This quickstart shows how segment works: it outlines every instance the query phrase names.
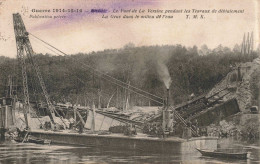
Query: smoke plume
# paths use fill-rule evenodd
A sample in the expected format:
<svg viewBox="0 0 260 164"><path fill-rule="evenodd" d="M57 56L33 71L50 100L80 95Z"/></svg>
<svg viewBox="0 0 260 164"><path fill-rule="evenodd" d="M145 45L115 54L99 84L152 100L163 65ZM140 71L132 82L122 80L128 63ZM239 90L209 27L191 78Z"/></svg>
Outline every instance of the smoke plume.
<svg viewBox="0 0 260 164"><path fill-rule="evenodd" d="M167 89L169 89L172 81L170 76L169 71L166 65L162 60L158 60L157 71L159 75L159 76L164 83Z"/></svg>
<svg viewBox="0 0 260 164"><path fill-rule="evenodd" d="M167 89L169 89L172 81L170 76L169 71L166 64L170 57L170 53L169 49L165 48L164 49L160 49L157 53L156 57L157 63L157 72L161 80L162 81L163 81Z"/></svg>

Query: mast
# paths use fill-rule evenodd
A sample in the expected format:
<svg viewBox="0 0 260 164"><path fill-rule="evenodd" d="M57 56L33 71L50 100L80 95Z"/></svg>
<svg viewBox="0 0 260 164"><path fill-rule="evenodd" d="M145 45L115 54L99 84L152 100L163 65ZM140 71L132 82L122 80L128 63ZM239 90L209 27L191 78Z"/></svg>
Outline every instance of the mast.
<svg viewBox="0 0 260 164"><path fill-rule="evenodd" d="M126 90L126 99L125 110L128 110L129 108L130 92L128 91L130 90ZM128 83L128 89L129 89L130 81Z"/></svg>
<svg viewBox="0 0 260 164"><path fill-rule="evenodd" d="M91 126L92 124L91 129L94 133L95 129L95 105L93 100L92 109L92 123Z"/></svg>
<svg viewBox="0 0 260 164"><path fill-rule="evenodd" d="M30 111L29 95L28 88L28 83L26 67L24 50L24 46L23 44L28 36L28 34L26 31L25 27L21 18L20 14L16 13L18 14L13 14L13 20L15 36L16 37L17 55L18 61L22 71L23 92L24 100L23 98L24 104L23 108L24 112L24 115L25 119L26 127L29 127L28 122L28 115Z"/></svg>

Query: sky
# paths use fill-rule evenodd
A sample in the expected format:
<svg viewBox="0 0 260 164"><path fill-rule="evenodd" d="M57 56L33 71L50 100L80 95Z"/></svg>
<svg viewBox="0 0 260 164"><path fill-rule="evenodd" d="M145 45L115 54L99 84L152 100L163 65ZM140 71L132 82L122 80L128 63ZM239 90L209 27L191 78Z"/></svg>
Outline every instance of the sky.
<svg viewBox="0 0 260 164"><path fill-rule="evenodd" d="M199 47L205 44L210 48L215 48L220 44L232 48L236 44L241 44L244 33L253 31L254 37L254 48L259 44L259 0L185 0L181 1L177 0L126 0L124 1L116 0L22 0L0 0L0 56L16 57L16 45L13 26L12 14L19 12L23 19L25 25L28 32L33 34L68 54L83 53L88 53L94 51L101 51L105 49L110 49L121 48L125 45L131 42L136 46L163 45L181 44L189 47L196 45ZM122 19L111 18L111 15L124 17L128 13L113 13L114 10L120 10L123 9L130 9L143 10L147 11L148 9L157 10L190 10L194 9L199 10L205 10L222 9L243 10L243 13L235 14L212 13L204 14L204 19L186 19L186 13L160 14L170 16L174 18L154 19ZM55 55L47 46L30 36L33 49L36 53L49 53ZM83 9L81 13L75 13L66 12L56 13L33 12L33 9L37 10L70 9ZM47 16L64 16L67 18L31 18L36 15ZM107 13L90 13L91 9L104 9ZM145 16L149 13L129 13L133 15ZM103 14L108 16L108 19L101 18ZM191 16L197 14L189 13ZM149 14L154 16L159 14Z"/></svg>

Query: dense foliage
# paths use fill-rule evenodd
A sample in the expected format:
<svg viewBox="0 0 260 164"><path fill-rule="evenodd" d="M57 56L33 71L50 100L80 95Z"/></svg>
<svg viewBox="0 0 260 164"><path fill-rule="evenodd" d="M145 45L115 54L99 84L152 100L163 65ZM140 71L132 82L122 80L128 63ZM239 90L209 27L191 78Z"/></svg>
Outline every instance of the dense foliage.
<svg viewBox="0 0 260 164"><path fill-rule="evenodd" d="M191 94L199 95L208 91L239 63L253 60L257 56L255 52L250 55L242 55L235 49L231 51L229 48L220 46L213 50L209 50L205 44L200 50L195 46L191 48L187 48L181 45L150 46L136 47L132 44L128 44L123 49L112 49L86 54L81 53L65 57L63 56L55 56L39 54L34 57L38 63L47 88L53 100L57 102L65 101L69 101L73 103L90 104L93 100L97 103L98 99L98 95L101 95L102 106L106 106L111 96L114 95L109 106L122 105L125 100L126 96L130 97L130 105L148 105L149 101L139 95L132 92L128 92L119 86L117 87L110 78L99 74L85 65L90 66L115 78L134 86L161 97L165 97L166 88L163 82L163 78L167 75L167 70L162 70L167 67L172 81L170 88L171 103L177 104L188 100ZM11 59L4 57L0 57L0 92L4 93L8 75L12 74L20 78L14 78L15 83L22 86L21 71L17 63L16 59ZM30 93L36 92L36 96L31 95L31 99L44 99L40 92L40 88L31 66L27 66ZM150 101L150 105L158 105L158 103ZM18 87L20 96L22 92L21 87ZM120 104L115 103L120 101Z"/></svg>

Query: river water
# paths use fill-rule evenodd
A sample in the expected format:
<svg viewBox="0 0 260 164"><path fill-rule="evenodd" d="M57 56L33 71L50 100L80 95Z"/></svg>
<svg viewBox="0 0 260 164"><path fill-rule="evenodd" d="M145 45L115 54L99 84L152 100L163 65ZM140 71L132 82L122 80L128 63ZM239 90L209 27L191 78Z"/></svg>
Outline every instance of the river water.
<svg viewBox="0 0 260 164"><path fill-rule="evenodd" d="M61 163L124 163L200 163L198 164L208 163L260 163L260 146L259 142L252 143L230 140L232 139L223 139L219 141L221 148L230 148L238 150L242 150L243 149L251 152L251 159L243 160L234 160L220 159L208 157L202 157L197 151L193 154L173 155L153 154L142 152L136 152L130 151L109 149L107 150L97 148L89 147L78 146L64 145L45 145L22 143L5 142L0 144L0 163L3 164L19 163L23 164L36 163L48 163L52 164Z"/></svg>

